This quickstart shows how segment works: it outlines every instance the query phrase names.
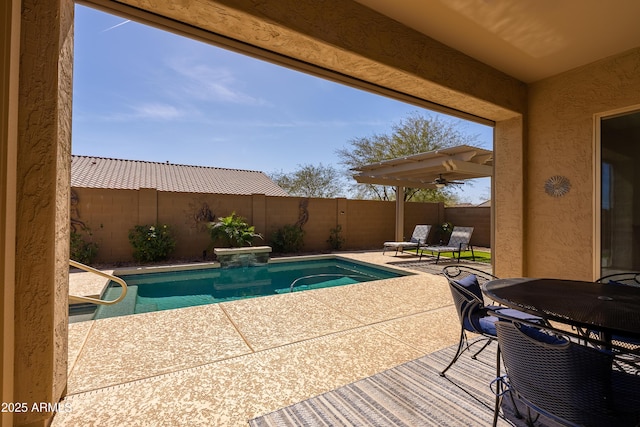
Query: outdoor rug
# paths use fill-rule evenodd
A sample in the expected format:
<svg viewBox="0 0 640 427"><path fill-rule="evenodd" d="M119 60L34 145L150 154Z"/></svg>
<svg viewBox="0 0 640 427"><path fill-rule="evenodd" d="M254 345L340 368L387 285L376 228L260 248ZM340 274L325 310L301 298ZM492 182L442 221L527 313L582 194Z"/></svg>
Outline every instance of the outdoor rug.
<svg viewBox="0 0 640 427"><path fill-rule="evenodd" d="M425 356L372 376L249 421L250 426L257 427L286 426L448 426L492 426L495 398L488 385L495 377L495 342L479 355L477 360L472 359L467 351L447 373L445 378L438 374L448 363L455 352L455 346ZM516 418L508 398L504 398L498 426L526 426L525 420ZM541 416L536 425L541 427L557 425Z"/></svg>

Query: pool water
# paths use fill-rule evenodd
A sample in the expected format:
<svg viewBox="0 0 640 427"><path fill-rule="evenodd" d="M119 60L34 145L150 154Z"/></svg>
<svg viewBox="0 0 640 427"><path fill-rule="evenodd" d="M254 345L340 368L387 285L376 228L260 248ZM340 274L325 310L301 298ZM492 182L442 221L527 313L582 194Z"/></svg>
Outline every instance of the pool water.
<svg viewBox="0 0 640 427"><path fill-rule="evenodd" d="M98 306L95 316L96 319L148 312L166 310L290 292L352 284L362 282L398 277L409 274L403 271L386 269L336 258L331 259L279 262L258 266L230 268L212 268L193 270L142 274L121 276L127 282L128 292L122 301L112 306ZM112 281L101 299L112 300L118 297L123 289Z"/></svg>

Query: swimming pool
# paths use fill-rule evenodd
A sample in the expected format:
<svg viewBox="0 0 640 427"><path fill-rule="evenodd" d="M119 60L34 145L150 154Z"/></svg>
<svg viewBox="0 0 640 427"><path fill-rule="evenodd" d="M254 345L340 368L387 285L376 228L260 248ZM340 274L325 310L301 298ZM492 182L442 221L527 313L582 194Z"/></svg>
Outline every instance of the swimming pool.
<svg viewBox="0 0 640 427"><path fill-rule="evenodd" d="M333 257L325 259L279 262L258 266L230 268L213 268L128 275L120 275L128 284L128 293L122 301L112 306L98 306L95 315L96 319L187 307L262 296L344 285L403 276L411 273ZM111 301L120 295L122 288L113 281L103 294L102 299Z"/></svg>

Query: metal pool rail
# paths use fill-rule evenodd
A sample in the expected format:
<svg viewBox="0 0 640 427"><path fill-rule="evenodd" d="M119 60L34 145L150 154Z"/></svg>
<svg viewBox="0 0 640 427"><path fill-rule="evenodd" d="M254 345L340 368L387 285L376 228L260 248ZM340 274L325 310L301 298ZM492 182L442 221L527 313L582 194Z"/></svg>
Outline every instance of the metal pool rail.
<svg viewBox="0 0 640 427"><path fill-rule="evenodd" d="M84 302L102 305L112 305L119 302L125 298L127 291L127 284L123 279L103 272L94 268L70 259L68 263L72 266L88 272L93 273L111 280L121 285L122 289L122 292L119 297L114 300L106 301L92 297L69 295L69 300L76 302Z"/></svg>
<svg viewBox="0 0 640 427"><path fill-rule="evenodd" d="M339 274L335 274L325 273L323 274L317 274L299 277L292 282L290 286L290 292L293 292L293 290L297 282L306 279L320 277L339 277L337 278L344 277L354 278L363 277L371 277L364 274L351 275Z"/></svg>

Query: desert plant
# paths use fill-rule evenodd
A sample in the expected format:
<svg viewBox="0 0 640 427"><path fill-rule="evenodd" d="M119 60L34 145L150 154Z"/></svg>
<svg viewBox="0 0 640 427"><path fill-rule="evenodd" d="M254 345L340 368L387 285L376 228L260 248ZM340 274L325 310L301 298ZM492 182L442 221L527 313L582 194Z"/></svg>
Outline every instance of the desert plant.
<svg viewBox="0 0 640 427"><path fill-rule="evenodd" d="M136 225L129 233L129 241L133 248L133 256L136 261L143 262L151 262L166 259L175 247L176 242L171 233L168 225L159 225Z"/></svg>
<svg viewBox="0 0 640 427"><path fill-rule="evenodd" d="M303 229L297 225L285 225L274 232L271 237L271 244L275 252L282 253L292 253L300 251L304 245L304 235L305 233Z"/></svg>
<svg viewBox="0 0 640 427"><path fill-rule="evenodd" d="M70 236L70 258L83 264L91 264L97 255L98 251L98 244L92 241L86 241L81 234L75 231L71 231ZM88 237L93 234L87 229Z"/></svg>
<svg viewBox="0 0 640 427"><path fill-rule="evenodd" d="M222 240L224 247L236 247L251 246L255 237L262 239L262 235L255 233L255 227L248 224L244 218L239 216L233 211L232 214L228 216L220 218L216 221L209 224L210 235L212 240L212 244L215 245Z"/></svg>
<svg viewBox="0 0 640 427"><path fill-rule="evenodd" d="M332 250L340 250L342 247L345 241L344 237L341 236L342 227L339 223L335 228L330 229L330 233L327 242L330 246Z"/></svg>

